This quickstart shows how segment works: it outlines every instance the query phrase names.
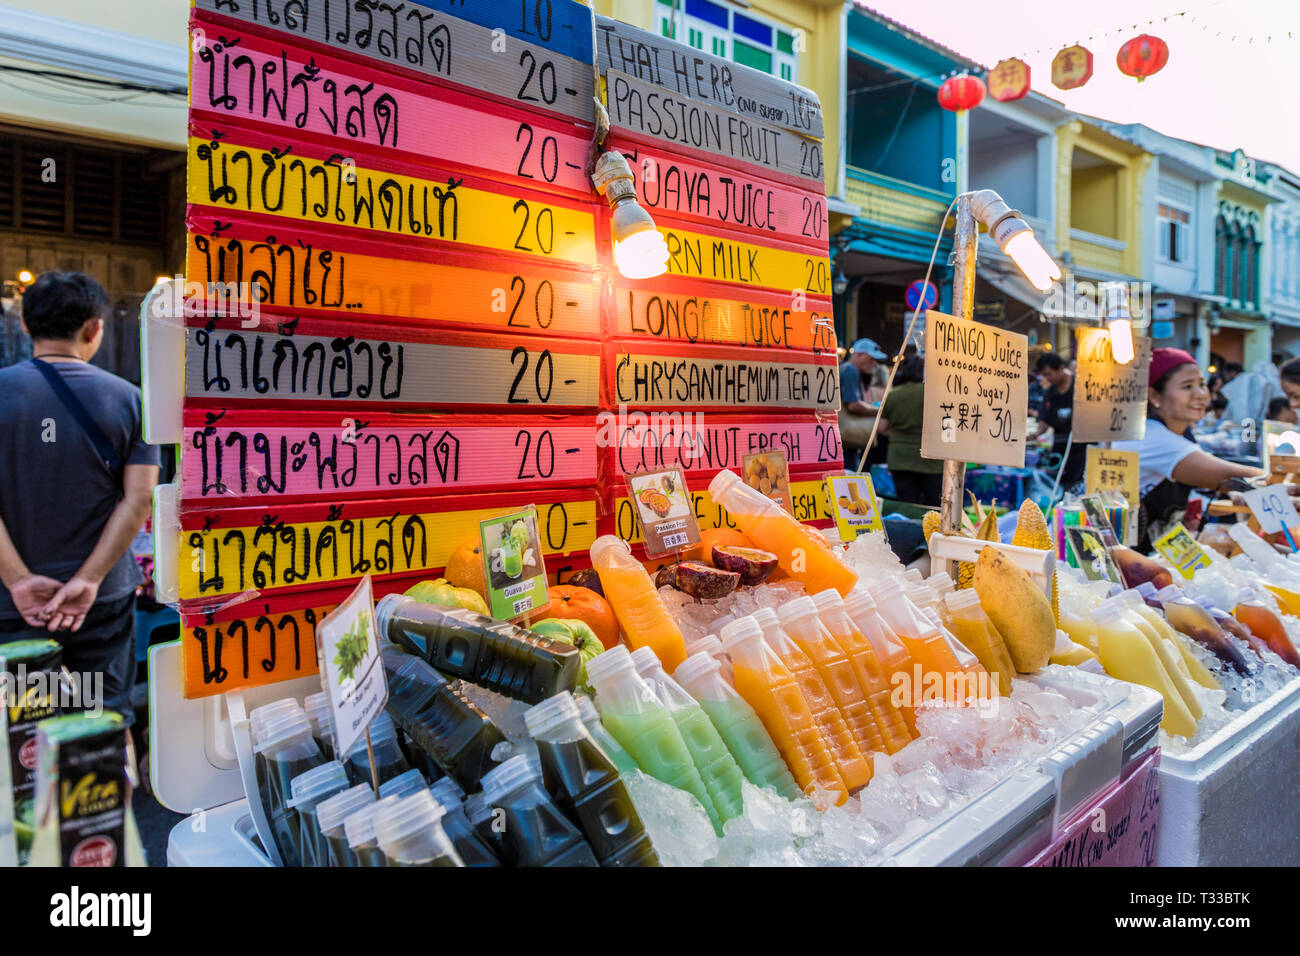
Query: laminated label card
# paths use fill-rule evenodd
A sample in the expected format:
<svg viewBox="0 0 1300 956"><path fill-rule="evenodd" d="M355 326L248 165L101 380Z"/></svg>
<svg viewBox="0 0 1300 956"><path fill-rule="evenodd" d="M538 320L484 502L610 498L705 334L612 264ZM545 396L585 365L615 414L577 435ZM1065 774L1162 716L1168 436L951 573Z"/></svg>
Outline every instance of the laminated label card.
<svg viewBox="0 0 1300 956"><path fill-rule="evenodd" d="M862 534L872 531L883 531L883 525L872 481L869 475L829 475L826 479L836 523L842 542L851 542Z"/></svg>
<svg viewBox="0 0 1300 956"><path fill-rule="evenodd" d="M1104 535L1097 528L1077 526L1066 526L1067 543L1073 554L1076 564L1089 580L1105 580L1123 586L1123 580L1107 549Z"/></svg>
<svg viewBox="0 0 1300 956"><path fill-rule="evenodd" d="M545 563L538 533L537 512L534 505L525 509L505 516L485 520L479 523L489 608L493 617L499 620L512 620L549 607Z"/></svg>
<svg viewBox="0 0 1300 956"><path fill-rule="evenodd" d="M771 451L746 455L743 459L744 483L780 504L786 512L792 512L792 502L790 492L788 467L784 451Z"/></svg>
<svg viewBox="0 0 1300 956"><path fill-rule="evenodd" d="M1175 566L1185 579L1191 579L1196 571L1211 564L1211 559L1183 524L1179 523L1154 543L1155 548Z"/></svg>
<svg viewBox="0 0 1300 956"><path fill-rule="evenodd" d="M1139 453L1132 451L1120 451L1093 445L1087 448L1085 486L1088 495L1115 492L1121 493L1128 503L1128 514L1125 528L1116 530L1122 532L1126 545L1136 543L1139 503Z"/></svg>
<svg viewBox="0 0 1300 956"><path fill-rule="evenodd" d="M699 542L701 536L693 504L680 468L639 473L628 478L637 516L643 530L647 558L659 557Z"/></svg>
<svg viewBox="0 0 1300 956"><path fill-rule="evenodd" d="M346 754L374 717L384 708L388 695L385 674L379 654L370 575L366 575L348 597L322 619L316 630L319 665L323 686L328 696L334 720L336 753Z"/></svg>

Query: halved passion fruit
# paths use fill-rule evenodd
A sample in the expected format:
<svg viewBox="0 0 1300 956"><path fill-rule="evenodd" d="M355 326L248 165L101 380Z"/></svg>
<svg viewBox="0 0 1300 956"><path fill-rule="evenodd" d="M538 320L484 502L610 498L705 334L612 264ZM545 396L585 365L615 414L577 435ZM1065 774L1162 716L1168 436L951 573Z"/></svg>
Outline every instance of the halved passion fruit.
<svg viewBox="0 0 1300 956"><path fill-rule="evenodd" d="M713 563L716 568L739 574L739 584L751 586L761 583L771 576L777 567L778 560L775 554L757 549L729 546L714 546L712 554Z"/></svg>

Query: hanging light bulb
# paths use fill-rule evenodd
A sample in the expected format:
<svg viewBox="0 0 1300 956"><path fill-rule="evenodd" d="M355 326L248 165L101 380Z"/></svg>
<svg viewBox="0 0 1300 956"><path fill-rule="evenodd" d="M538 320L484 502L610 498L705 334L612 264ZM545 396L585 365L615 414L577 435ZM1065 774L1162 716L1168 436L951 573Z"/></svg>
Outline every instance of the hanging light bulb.
<svg viewBox="0 0 1300 956"><path fill-rule="evenodd" d="M1019 268L1034 288L1042 293L1051 289L1053 282L1061 278L1062 270L1037 240L1027 222L994 191L986 189L974 192L971 198L973 215L988 228L989 234L999 247Z"/></svg>
<svg viewBox="0 0 1300 956"><path fill-rule="evenodd" d="M1108 320L1108 327L1111 343L1112 356L1118 364L1128 364L1134 359L1135 351L1131 319L1124 317L1116 317Z"/></svg>
<svg viewBox="0 0 1300 956"><path fill-rule="evenodd" d="M28 270L24 269L18 273L18 281L24 285L28 285L32 283L34 279L33 274Z"/></svg>
<svg viewBox="0 0 1300 956"><path fill-rule="evenodd" d="M617 151L606 151L598 159L591 179L596 188L608 201L612 211L613 256L616 267L624 277L635 279L651 278L666 273L669 254L665 240L656 228L653 219L636 201L633 175L625 157Z"/></svg>

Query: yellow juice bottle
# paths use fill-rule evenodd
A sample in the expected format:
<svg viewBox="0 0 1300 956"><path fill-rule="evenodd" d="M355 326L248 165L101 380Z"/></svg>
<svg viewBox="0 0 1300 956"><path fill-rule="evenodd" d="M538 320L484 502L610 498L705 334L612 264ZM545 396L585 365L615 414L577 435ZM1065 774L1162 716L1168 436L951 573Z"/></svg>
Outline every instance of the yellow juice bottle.
<svg viewBox="0 0 1300 956"><path fill-rule="evenodd" d="M965 681L945 681L945 699L953 703L959 703L973 697L988 699L997 696L997 692L987 671L974 653L960 641L944 623L937 608L927 608L921 613L940 633L958 667L957 674L965 676Z"/></svg>
<svg viewBox="0 0 1300 956"><path fill-rule="evenodd" d="M835 556L829 547L823 543L775 502L747 485L733 472L724 469L709 484L709 492L714 501L726 509L745 535L759 548L775 554L780 568L793 579L803 583L810 592L832 587L844 596L857 583L857 575Z"/></svg>
<svg viewBox="0 0 1300 956"><path fill-rule="evenodd" d="M1202 710L1190 687L1191 680L1182 657L1174 646L1165 641L1159 631L1148 622L1144 616L1137 612L1126 596L1131 594L1133 599L1142 602L1135 592L1125 591L1103 603L1111 603L1120 608L1122 617L1142 632L1159 656L1172 682L1179 692L1193 720L1199 720L1202 715Z"/></svg>
<svg viewBox="0 0 1300 956"><path fill-rule="evenodd" d="M1111 676L1146 686L1160 693L1164 699L1164 715L1161 726L1170 734L1190 737L1196 732L1196 722L1186 708L1182 697L1148 638L1122 614L1122 608L1105 602L1092 613L1098 628L1098 656L1102 665Z"/></svg>
<svg viewBox="0 0 1300 956"><path fill-rule="evenodd" d="M684 637L663 602L643 565L632 556L630 546L618 536L605 535L596 539L590 550L590 555L607 599L613 608L625 637L634 650L645 645L653 649L665 668L671 671L686 658Z"/></svg>
<svg viewBox="0 0 1300 956"><path fill-rule="evenodd" d="M1000 634L984 612L974 588L949 592L944 599L954 636L977 657L990 677L996 677L995 691L1002 696L1010 696L1014 677L1016 672L1009 652Z"/></svg>

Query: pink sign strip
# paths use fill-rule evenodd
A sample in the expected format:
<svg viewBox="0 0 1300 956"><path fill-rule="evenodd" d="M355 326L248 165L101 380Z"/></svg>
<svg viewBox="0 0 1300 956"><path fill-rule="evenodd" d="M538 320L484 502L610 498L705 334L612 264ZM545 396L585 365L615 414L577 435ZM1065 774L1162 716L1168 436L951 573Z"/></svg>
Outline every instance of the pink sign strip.
<svg viewBox="0 0 1300 956"><path fill-rule="evenodd" d="M232 42L223 37L193 51L192 57L192 111L269 124L295 133L304 130L330 139L349 152L353 147L399 151L415 161L458 166L467 162L505 180L542 188L562 188L589 196L592 186L583 173L588 145L587 138L538 123L536 116L525 120L458 103L451 94L429 83L416 93L391 76L314 55L309 58L299 52L244 35Z"/></svg>
<svg viewBox="0 0 1300 956"><path fill-rule="evenodd" d="M733 169L688 161L666 150L630 142L611 135L610 145L626 156L635 173L638 201L653 214L662 211L684 219L737 228L759 235L774 235L786 240L824 248L828 242L829 230L825 196L817 192L774 183Z"/></svg>
<svg viewBox="0 0 1300 956"><path fill-rule="evenodd" d="M639 471L678 467L686 471L740 470L745 455L782 450L790 467L821 464L839 466L842 462L840 440L836 421L762 421L729 419L716 415L687 412L642 412L625 410L619 413L603 412L599 417L602 432L606 419L617 422L616 473L625 477Z"/></svg>
<svg viewBox="0 0 1300 956"><path fill-rule="evenodd" d="M368 425L364 410L354 418L341 416L336 427L292 427L273 424L186 426L181 465L182 496L187 503L220 499L336 495L363 496L592 484L596 481L597 457L590 418L585 426L512 422L505 426L442 424L435 418L410 425Z"/></svg>

